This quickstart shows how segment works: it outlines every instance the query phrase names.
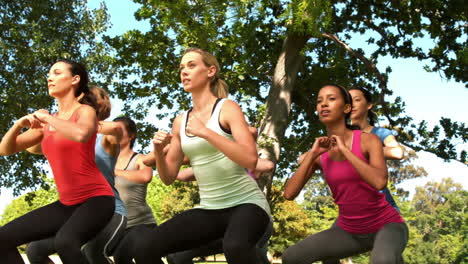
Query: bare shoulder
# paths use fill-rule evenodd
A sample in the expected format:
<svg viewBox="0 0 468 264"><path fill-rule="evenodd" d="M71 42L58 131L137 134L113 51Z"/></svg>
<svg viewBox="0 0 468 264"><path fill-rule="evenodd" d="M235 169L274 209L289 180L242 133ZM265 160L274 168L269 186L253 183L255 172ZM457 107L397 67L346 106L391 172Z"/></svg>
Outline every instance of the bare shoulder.
<svg viewBox="0 0 468 264"><path fill-rule="evenodd" d="M374 135L376 134L368 133L362 133L361 138L361 146L362 146L364 151L368 151L370 149L374 148L378 148L382 149L383 147L382 143L378 136Z"/></svg>
<svg viewBox="0 0 468 264"><path fill-rule="evenodd" d="M229 111L240 111L241 109L238 103L229 99L226 99L222 107L222 110Z"/></svg>
<svg viewBox="0 0 468 264"><path fill-rule="evenodd" d="M87 116L91 115L92 116L96 116L96 110L92 107L88 105L84 104L82 104L77 110L77 114L78 112L79 116Z"/></svg>
<svg viewBox="0 0 468 264"><path fill-rule="evenodd" d="M185 112L184 112L180 114L174 119L172 129L172 133L175 134L179 134L179 130L182 123L182 122L184 115Z"/></svg>

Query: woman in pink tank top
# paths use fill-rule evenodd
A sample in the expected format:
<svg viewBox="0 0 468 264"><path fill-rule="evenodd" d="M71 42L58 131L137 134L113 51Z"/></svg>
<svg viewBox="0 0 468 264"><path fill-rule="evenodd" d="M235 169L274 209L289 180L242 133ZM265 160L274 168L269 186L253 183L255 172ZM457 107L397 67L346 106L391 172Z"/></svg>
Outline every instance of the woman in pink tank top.
<svg viewBox="0 0 468 264"><path fill-rule="evenodd" d="M379 192L387 183L387 170L382 149L382 144L377 136L352 129L346 124L352 110L352 100L347 90L338 85L326 85L320 89L317 100L317 111L321 122L326 126L327 136L316 138L311 150L307 152L300 166L286 185L284 194L285 198L292 200L297 196L308 180L314 173L317 168L322 170L326 181L331 190L335 202L338 206L339 212L337 223L331 228L310 236L287 249L284 253L282 259L284 264L309 264L315 261L333 261L337 258L344 258L371 250L371 263L401 263L401 255L406 245L408 237L407 227L399 213L385 200L385 195Z"/></svg>
<svg viewBox="0 0 468 264"><path fill-rule="evenodd" d="M16 247L26 243L54 236L54 245L63 263L88 263L81 251L81 246L97 235L100 230L105 227L113 215L114 211L114 196L110 186L97 167L95 160L95 145L97 129L97 115L98 109L95 96L90 92L88 85L88 74L85 68L81 64L68 60L60 60L51 67L47 80L49 94L56 99L58 106L58 112L51 116L46 110L40 110L18 119L4 136L0 144L0 155L10 155L41 143L42 151L48 160L52 170L59 195L59 201L34 210L12 221L4 226L0 227L0 263L24 263ZM21 133L23 128L30 128L26 131Z"/></svg>

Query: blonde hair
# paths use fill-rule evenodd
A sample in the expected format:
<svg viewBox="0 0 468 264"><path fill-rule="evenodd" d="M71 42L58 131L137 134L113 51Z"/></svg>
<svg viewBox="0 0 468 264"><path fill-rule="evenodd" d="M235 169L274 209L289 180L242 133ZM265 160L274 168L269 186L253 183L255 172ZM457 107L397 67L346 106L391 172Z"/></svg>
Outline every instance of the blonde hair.
<svg viewBox="0 0 468 264"><path fill-rule="evenodd" d="M111 104L108 92L102 88L96 86L92 86L89 90L92 95L96 98L98 112L97 110L97 119L100 121L107 119L110 115L111 109Z"/></svg>
<svg viewBox="0 0 468 264"><path fill-rule="evenodd" d="M201 55L204 63L206 67L215 66L216 70L216 74L213 77L210 82L210 87L211 91L216 97L221 98L226 98L228 94L228 86L225 81L220 78L220 67L218 62L215 56L208 52L199 48L189 48L184 51L183 55L184 55L190 52L195 52Z"/></svg>

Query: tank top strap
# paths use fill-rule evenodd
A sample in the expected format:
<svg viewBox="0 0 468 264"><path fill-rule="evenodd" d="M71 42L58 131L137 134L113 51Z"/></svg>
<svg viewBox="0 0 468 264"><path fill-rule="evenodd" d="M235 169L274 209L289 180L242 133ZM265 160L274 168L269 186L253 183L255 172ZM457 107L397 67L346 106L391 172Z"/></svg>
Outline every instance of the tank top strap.
<svg viewBox="0 0 468 264"><path fill-rule="evenodd" d="M352 149L351 151L356 155L362 159L367 160L364 155L362 151L361 140L362 135L362 131L360 130L353 130Z"/></svg>
<svg viewBox="0 0 468 264"><path fill-rule="evenodd" d="M214 109L210 119L214 121L212 122L216 122L219 123L219 119L220 113L222 106L226 100L225 98L221 99L218 99L218 100Z"/></svg>
<svg viewBox="0 0 468 264"><path fill-rule="evenodd" d="M186 125L189 111L191 111L192 110L187 110L186 112L185 110L182 116L181 124L180 125L180 130L179 132L181 137L185 137L187 136L185 132L186 130Z"/></svg>
<svg viewBox="0 0 468 264"><path fill-rule="evenodd" d="M140 155L139 153L133 153L127 165L124 170L134 170L135 168L135 164L137 159Z"/></svg>

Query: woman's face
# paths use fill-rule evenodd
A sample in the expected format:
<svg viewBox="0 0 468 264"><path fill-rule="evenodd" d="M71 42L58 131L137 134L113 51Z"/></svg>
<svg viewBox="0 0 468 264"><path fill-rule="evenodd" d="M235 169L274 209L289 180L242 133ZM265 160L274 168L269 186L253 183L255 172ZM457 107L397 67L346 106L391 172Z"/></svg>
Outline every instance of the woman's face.
<svg viewBox="0 0 468 264"><path fill-rule="evenodd" d="M210 81L216 72L214 66L206 66L203 60L202 55L196 52L187 52L182 58L180 65L180 77L185 91L192 92L198 89L205 87Z"/></svg>
<svg viewBox="0 0 468 264"><path fill-rule="evenodd" d="M338 87L332 86L326 86L320 89L317 99L317 107L316 107L319 117L320 121L323 123L330 123L344 118L345 114L352 110L349 104L345 104L345 102L340 91Z"/></svg>
<svg viewBox="0 0 468 264"><path fill-rule="evenodd" d="M350 90L349 92L352 98L353 106L352 105L351 118L353 120L357 120L363 118L367 118L368 112L372 107L372 104L368 103L362 91L358 90Z"/></svg>
<svg viewBox="0 0 468 264"><path fill-rule="evenodd" d="M53 97L57 97L65 94L69 92L73 89L73 85L77 85L79 83L80 79L79 75L72 76L70 69L70 65L64 62L57 62L52 66L50 70L47 78L48 84L48 90L49 94Z"/></svg>
<svg viewBox="0 0 468 264"><path fill-rule="evenodd" d="M121 146L125 146L129 145L133 138L128 132L128 131L124 122L118 122L121 124L122 130L122 137L120 143Z"/></svg>

